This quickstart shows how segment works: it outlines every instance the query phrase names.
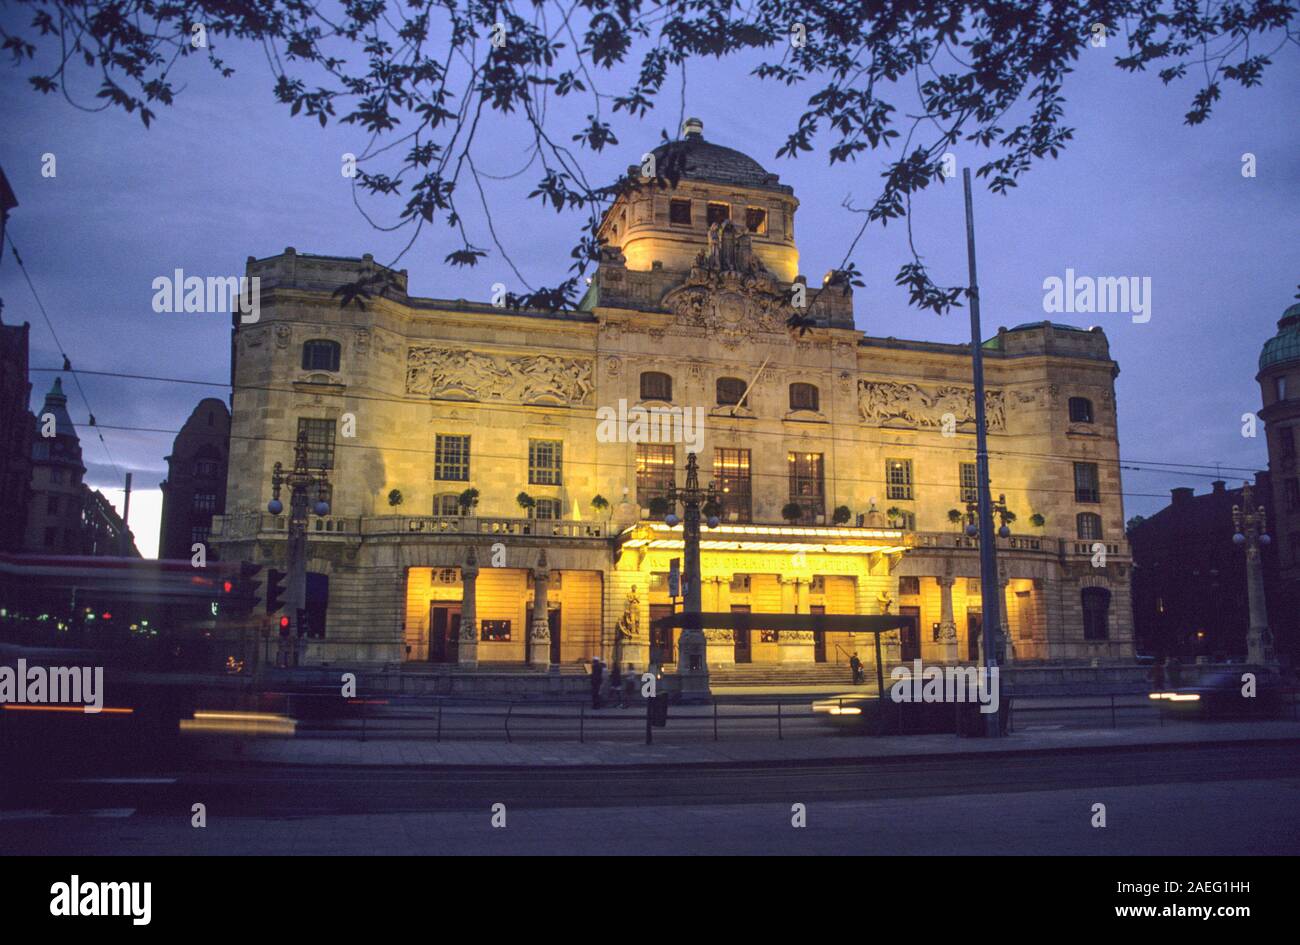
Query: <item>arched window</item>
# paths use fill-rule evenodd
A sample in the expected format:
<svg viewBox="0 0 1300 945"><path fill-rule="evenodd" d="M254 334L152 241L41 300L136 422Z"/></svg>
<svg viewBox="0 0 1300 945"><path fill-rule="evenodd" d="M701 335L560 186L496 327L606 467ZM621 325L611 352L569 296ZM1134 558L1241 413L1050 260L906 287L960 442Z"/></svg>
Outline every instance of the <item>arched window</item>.
<svg viewBox="0 0 1300 945"><path fill-rule="evenodd" d="M648 371L642 373L640 379L640 394L642 400L653 400L671 402L672 398L672 379L667 373Z"/></svg>
<svg viewBox="0 0 1300 945"><path fill-rule="evenodd" d="M1084 512L1076 514L1077 536L1080 539L1099 539L1103 538L1101 516L1095 513Z"/></svg>
<svg viewBox="0 0 1300 945"><path fill-rule="evenodd" d="M1094 423L1092 402L1088 398L1078 397L1071 397L1068 402L1069 420L1074 423Z"/></svg>
<svg viewBox="0 0 1300 945"><path fill-rule="evenodd" d="M335 372L339 370L340 364L340 346L337 342L323 339L314 339L304 343L302 351L302 369L306 370Z"/></svg>
<svg viewBox="0 0 1300 945"><path fill-rule="evenodd" d="M746 382L740 378L730 377L721 377L716 381L716 398L718 406L740 405L743 401L747 386Z"/></svg>
<svg viewBox="0 0 1300 945"><path fill-rule="evenodd" d="M789 388L790 410L798 410L819 411L819 390L815 385L804 383L792 383Z"/></svg>
<svg viewBox="0 0 1300 945"><path fill-rule="evenodd" d="M1081 597L1083 616L1084 636L1085 640L1108 640L1108 613L1111 595L1109 590L1099 587L1087 587L1082 590Z"/></svg>

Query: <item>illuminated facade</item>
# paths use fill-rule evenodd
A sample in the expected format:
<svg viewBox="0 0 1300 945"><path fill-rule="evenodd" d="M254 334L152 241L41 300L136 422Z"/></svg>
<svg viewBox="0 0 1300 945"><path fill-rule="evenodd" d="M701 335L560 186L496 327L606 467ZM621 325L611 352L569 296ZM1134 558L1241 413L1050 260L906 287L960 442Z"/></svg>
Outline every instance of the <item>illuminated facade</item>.
<svg viewBox="0 0 1300 945"><path fill-rule="evenodd" d="M974 490L974 409L967 347L869 336L855 329L852 291L832 274L817 288L798 275L794 194L748 156L704 141L698 124L687 123L684 172L676 188L645 187L618 199L603 220L603 257L579 311L554 314L408 296L406 273L383 270L373 260L284 254L248 262L247 274L261 279L261 320L238 327L227 514L213 521L222 559L283 560L286 522L265 512L274 462L289 462L299 429L307 432L314 464L330 467L332 512L311 521L308 571L329 578L325 637L309 642L307 661L434 662L488 668L494 664L573 665L597 655L637 664L673 662L675 643L651 624L671 609L667 574L681 551L681 532L664 524L656 496L682 475L688 449L699 453L701 471L724 491L719 527L703 533L703 609L751 612L751 631L708 630L710 664L844 662L855 649L870 662L870 638L761 630L762 613L903 613L917 616L919 631L886 637L888 659L966 660L978 656L980 601L977 542L957 522ZM1132 658L1132 632L1113 380L1118 370L1102 331L1039 323L999 332L985 346L993 492L1016 514L1011 537L997 540L1013 661L1090 662ZM335 288L372 275L379 286L363 304L341 307ZM802 294L814 326L802 336L785 328L791 305Z"/></svg>

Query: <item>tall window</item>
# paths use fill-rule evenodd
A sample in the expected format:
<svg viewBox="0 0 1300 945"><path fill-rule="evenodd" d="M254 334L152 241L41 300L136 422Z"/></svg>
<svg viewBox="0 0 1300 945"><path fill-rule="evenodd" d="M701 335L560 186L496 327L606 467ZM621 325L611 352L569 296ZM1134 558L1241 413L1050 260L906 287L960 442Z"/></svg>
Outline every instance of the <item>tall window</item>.
<svg viewBox="0 0 1300 945"><path fill-rule="evenodd" d="M340 365L340 346L337 342L323 339L316 339L305 342L302 349L302 369L338 372Z"/></svg>
<svg viewBox="0 0 1300 945"><path fill-rule="evenodd" d="M648 507L652 498L665 494L675 484L675 449L674 445L644 444L637 444L636 451L637 501L640 508Z"/></svg>
<svg viewBox="0 0 1300 945"><path fill-rule="evenodd" d="M789 500L800 505L803 510L804 521L814 521L825 514L823 460L823 454L790 451L787 456L789 479Z"/></svg>
<svg viewBox="0 0 1300 945"><path fill-rule="evenodd" d="M1293 478L1289 478L1284 481L1284 485L1287 511L1293 511L1300 510L1300 480Z"/></svg>
<svg viewBox="0 0 1300 945"><path fill-rule="evenodd" d="M459 495L455 493L445 493L434 496L433 501L433 515L441 517L456 516L461 516L459 500Z"/></svg>
<svg viewBox="0 0 1300 945"><path fill-rule="evenodd" d="M669 209L669 214L670 224L690 225L692 221L691 210L691 201L688 199L671 199Z"/></svg>
<svg viewBox="0 0 1300 945"><path fill-rule="evenodd" d="M313 469L333 469L334 463L336 421L332 419L298 418L298 436L306 435L307 457L307 465Z"/></svg>
<svg viewBox="0 0 1300 945"><path fill-rule="evenodd" d="M1277 436L1281 458L1285 460L1294 460L1296 455L1296 439L1295 437L1296 427L1283 427L1278 430Z"/></svg>
<svg viewBox="0 0 1300 945"><path fill-rule="evenodd" d="M470 437L466 435L449 435L437 434L435 446L435 479L445 481L468 481L470 465Z"/></svg>
<svg viewBox="0 0 1300 945"><path fill-rule="evenodd" d="M973 463L960 463L959 468L960 496L961 502L978 502L978 486L977 465Z"/></svg>
<svg viewBox="0 0 1300 945"><path fill-rule="evenodd" d="M672 379L667 373L647 371L642 373L640 379L640 391L642 400L653 400L671 402L672 398Z"/></svg>
<svg viewBox="0 0 1300 945"><path fill-rule="evenodd" d="M806 383L792 383L789 388L789 401L791 410L804 410L815 411L819 410L819 392L817 386Z"/></svg>
<svg viewBox="0 0 1300 945"><path fill-rule="evenodd" d="M914 498L913 489L912 460L908 459L886 459L886 474L887 498L892 500L896 499L909 500Z"/></svg>
<svg viewBox="0 0 1300 945"><path fill-rule="evenodd" d="M1081 597L1085 640L1108 640L1108 613L1111 595L1108 589L1097 587L1089 587L1082 590Z"/></svg>
<svg viewBox="0 0 1300 945"><path fill-rule="evenodd" d="M919 596L920 592L920 578L917 576L900 576L899 581L899 592L900 596Z"/></svg>
<svg viewBox="0 0 1300 945"><path fill-rule="evenodd" d="M216 495L212 493L194 493L192 501L192 512L200 514L216 513Z"/></svg>
<svg viewBox="0 0 1300 945"><path fill-rule="evenodd" d="M718 378L716 385L716 400L718 405L722 406L737 405L741 404L745 394L747 386L746 382L740 378L728 377Z"/></svg>
<svg viewBox="0 0 1300 945"><path fill-rule="evenodd" d="M767 211L761 208L747 207L745 215L746 223L746 227L748 231L755 234L762 235L767 233Z"/></svg>
<svg viewBox="0 0 1300 945"><path fill-rule="evenodd" d="M195 461L195 476L199 478L211 478L217 476L219 471L219 461L211 459L199 459Z"/></svg>
<svg viewBox="0 0 1300 945"><path fill-rule="evenodd" d="M1094 463L1087 463L1075 462L1074 467L1075 501L1096 503L1100 501L1098 466Z"/></svg>
<svg viewBox="0 0 1300 945"><path fill-rule="evenodd" d="M717 223L727 222L730 218L730 205L721 203L708 203L707 208L706 224L711 226Z"/></svg>
<svg viewBox="0 0 1300 945"><path fill-rule="evenodd" d="M1092 403L1089 399L1081 397L1071 397L1068 402L1068 409L1070 422L1079 423L1093 423L1093 408Z"/></svg>
<svg viewBox="0 0 1300 945"><path fill-rule="evenodd" d="M557 499L537 499L533 512L536 519L559 520L562 516L562 502Z"/></svg>
<svg viewBox="0 0 1300 945"><path fill-rule="evenodd" d="M1100 515L1089 512L1077 513L1076 520L1078 538L1088 540L1102 538L1102 520Z"/></svg>
<svg viewBox="0 0 1300 945"><path fill-rule="evenodd" d="M529 484L558 485L562 484L562 441L530 440L529 445Z"/></svg>
<svg viewBox="0 0 1300 945"><path fill-rule="evenodd" d="M751 481L750 450L719 448L715 450L714 469L714 478L722 495L722 517L724 521L750 522L751 518Z"/></svg>

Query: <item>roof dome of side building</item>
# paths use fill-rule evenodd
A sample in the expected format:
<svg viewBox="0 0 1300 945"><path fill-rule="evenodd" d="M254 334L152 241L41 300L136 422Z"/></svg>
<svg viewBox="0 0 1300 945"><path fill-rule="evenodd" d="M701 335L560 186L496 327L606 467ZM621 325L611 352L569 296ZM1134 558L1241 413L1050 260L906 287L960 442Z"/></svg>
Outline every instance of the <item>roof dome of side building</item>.
<svg viewBox="0 0 1300 945"><path fill-rule="evenodd" d="M1300 303L1296 303L1287 308L1279 322L1277 335L1265 342L1259 358L1259 371L1285 363L1300 360Z"/></svg>

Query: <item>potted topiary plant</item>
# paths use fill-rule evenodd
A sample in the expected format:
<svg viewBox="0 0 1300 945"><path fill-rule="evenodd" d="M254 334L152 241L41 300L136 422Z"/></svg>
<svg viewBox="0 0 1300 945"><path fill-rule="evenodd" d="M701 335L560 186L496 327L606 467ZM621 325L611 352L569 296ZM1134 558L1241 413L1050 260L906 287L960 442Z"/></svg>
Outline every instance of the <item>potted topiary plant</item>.
<svg viewBox="0 0 1300 945"><path fill-rule="evenodd" d="M1037 528L1042 528L1045 524L1045 517L1040 513L1035 513L1031 515L1030 520L1031 525Z"/></svg>
<svg viewBox="0 0 1300 945"><path fill-rule="evenodd" d="M961 522L963 518L963 513L956 509L950 509L947 514L949 522L956 524Z"/></svg>
<svg viewBox="0 0 1300 945"><path fill-rule="evenodd" d="M591 499L590 504L593 510L598 515L603 512L607 511L610 507L610 502L598 493Z"/></svg>
<svg viewBox="0 0 1300 945"><path fill-rule="evenodd" d="M472 488L466 488L458 497L458 503L460 510L462 516L469 516L471 512L475 509L478 503L480 494L478 489Z"/></svg>
<svg viewBox="0 0 1300 945"><path fill-rule="evenodd" d="M392 508L402 504L403 498L402 493L397 489L391 489L388 495L388 503Z"/></svg>
<svg viewBox="0 0 1300 945"><path fill-rule="evenodd" d="M651 498L648 504L649 513L652 518L661 519L665 517L670 510L670 504L666 498L662 496L656 496Z"/></svg>
<svg viewBox="0 0 1300 945"><path fill-rule="evenodd" d="M531 518L536 505L536 500L525 491L521 491L516 498L516 502L525 513L527 517Z"/></svg>
<svg viewBox="0 0 1300 945"><path fill-rule="evenodd" d="M840 505L833 510L832 517L832 523L835 525L845 525L852 519L852 513L849 507L844 505Z"/></svg>
<svg viewBox="0 0 1300 945"><path fill-rule="evenodd" d="M791 501L783 506L781 512L783 518L791 524L798 522L803 516L803 508L799 503Z"/></svg>
<svg viewBox="0 0 1300 945"><path fill-rule="evenodd" d="M896 522L903 517L903 511L900 507L894 506L886 509L886 514L889 520L891 527L895 527Z"/></svg>

